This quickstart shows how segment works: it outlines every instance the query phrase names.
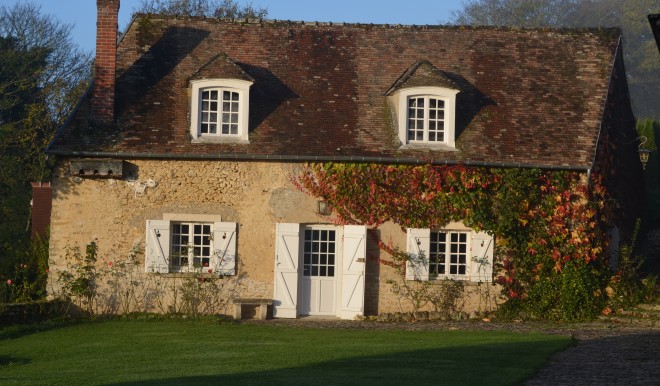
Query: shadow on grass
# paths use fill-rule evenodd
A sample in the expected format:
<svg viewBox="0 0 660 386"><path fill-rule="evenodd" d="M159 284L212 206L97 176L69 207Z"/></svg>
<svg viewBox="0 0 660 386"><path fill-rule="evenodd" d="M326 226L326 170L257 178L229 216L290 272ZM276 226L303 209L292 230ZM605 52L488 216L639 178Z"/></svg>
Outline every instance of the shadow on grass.
<svg viewBox="0 0 660 386"><path fill-rule="evenodd" d="M26 358L18 358L11 356L0 356L0 368L7 366L16 365L23 365L31 363L31 360Z"/></svg>
<svg viewBox="0 0 660 386"><path fill-rule="evenodd" d="M55 319L47 321L27 324L16 324L0 327L0 340L15 339L34 334L53 330L71 326L83 322L83 320L70 319L66 318L67 319Z"/></svg>
<svg viewBox="0 0 660 386"><path fill-rule="evenodd" d="M259 371L201 376L185 376L170 378L114 383L108 385L207 385L211 384L226 385L351 385L362 384L393 385L409 384L422 385L474 385L478 384L499 385L521 384L535 373L545 364L548 356L567 347L571 343L564 340L550 339L540 339L532 342L489 344L403 352L385 355L345 358L301 366ZM221 372L222 363L217 364ZM250 365L258 368L259 363Z"/></svg>

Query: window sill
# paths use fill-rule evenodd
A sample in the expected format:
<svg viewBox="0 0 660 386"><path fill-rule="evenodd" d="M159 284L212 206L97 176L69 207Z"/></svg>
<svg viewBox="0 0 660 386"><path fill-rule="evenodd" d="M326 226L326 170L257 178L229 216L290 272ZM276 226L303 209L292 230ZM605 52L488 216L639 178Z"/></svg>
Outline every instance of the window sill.
<svg viewBox="0 0 660 386"><path fill-rule="evenodd" d="M402 145L398 148L401 150L435 150L456 152L461 151L453 146L449 145L445 143L419 143L410 143Z"/></svg>
<svg viewBox="0 0 660 386"><path fill-rule="evenodd" d="M211 273L193 272L176 272L166 273L148 272L151 274L155 274L161 277L174 279L179 278L219 278L225 276L234 276L232 275L222 275L215 272Z"/></svg>
<svg viewBox="0 0 660 386"><path fill-rule="evenodd" d="M192 139L191 143L200 143L223 144L233 144L246 145L250 143L248 139L246 139L235 137L208 136L200 136Z"/></svg>

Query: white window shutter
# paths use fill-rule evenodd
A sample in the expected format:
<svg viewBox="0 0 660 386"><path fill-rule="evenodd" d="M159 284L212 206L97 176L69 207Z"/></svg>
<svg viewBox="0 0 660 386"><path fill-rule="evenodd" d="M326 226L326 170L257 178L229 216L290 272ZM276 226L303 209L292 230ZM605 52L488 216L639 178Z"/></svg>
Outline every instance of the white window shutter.
<svg viewBox="0 0 660 386"><path fill-rule="evenodd" d="M167 273L169 269L170 241L170 222L166 220L147 220L146 225L146 237L145 260L145 271L153 273Z"/></svg>
<svg viewBox="0 0 660 386"><path fill-rule="evenodd" d="M407 245L408 259L406 263L406 280L418 280L425 281L429 280L429 262L430 240L430 229L416 229L412 228L407 230Z"/></svg>
<svg viewBox="0 0 660 386"><path fill-rule="evenodd" d="M275 264L273 316L280 318L296 318L297 316L299 252L300 238L300 225L296 223L278 223L276 226L276 238L275 247L276 249Z"/></svg>
<svg viewBox="0 0 660 386"><path fill-rule="evenodd" d="M237 254L236 233L237 224L232 222L215 222L213 225L213 243L214 273L218 273L222 275L235 275L236 271L236 258Z"/></svg>
<svg viewBox="0 0 660 386"><path fill-rule="evenodd" d="M493 272L494 238L486 232L472 232L470 263L471 282L491 282Z"/></svg>
<svg viewBox="0 0 660 386"><path fill-rule="evenodd" d="M364 314L364 300L365 278L366 256L366 226L345 225L343 229L342 272L342 296L340 317L343 319L354 319L356 316Z"/></svg>

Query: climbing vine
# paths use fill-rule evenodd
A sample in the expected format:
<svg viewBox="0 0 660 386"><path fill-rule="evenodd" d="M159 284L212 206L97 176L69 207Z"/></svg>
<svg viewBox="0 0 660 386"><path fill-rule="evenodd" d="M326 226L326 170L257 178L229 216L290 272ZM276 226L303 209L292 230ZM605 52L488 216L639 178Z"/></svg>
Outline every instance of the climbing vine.
<svg viewBox="0 0 660 386"><path fill-rule="evenodd" d="M290 178L297 188L332 205L334 221L341 224L358 223L376 228L390 220L406 228L439 228L453 221L461 221L475 230L488 232L496 236L495 270L497 279L507 300L500 310L502 314L514 317L522 315L531 318L573 320L593 317L603 309L605 302L605 286L609 277L605 253L607 242L605 223L607 219L606 192L599 178L593 176L589 184L585 183L583 174L567 171L428 165L395 165L348 163L314 163L305 165L301 174Z"/></svg>

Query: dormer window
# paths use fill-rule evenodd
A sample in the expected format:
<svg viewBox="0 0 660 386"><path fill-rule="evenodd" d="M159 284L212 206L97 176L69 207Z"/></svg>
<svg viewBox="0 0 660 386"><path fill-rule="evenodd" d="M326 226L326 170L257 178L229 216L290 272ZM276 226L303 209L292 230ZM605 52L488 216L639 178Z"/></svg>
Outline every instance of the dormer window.
<svg viewBox="0 0 660 386"><path fill-rule="evenodd" d="M428 146L449 149L455 149L455 124L456 96L460 91L460 87L451 78L448 73L440 70L427 61L423 60L416 62L401 75L385 94L389 98L397 118L398 137L403 147L412 146Z"/></svg>
<svg viewBox="0 0 660 386"><path fill-rule="evenodd" d="M408 107L407 140L410 142L445 142L445 101L434 96L413 96L408 98Z"/></svg>
<svg viewBox="0 0 660 386"><path fill-rule="evenodd" d="M418 87L399 91L393 96L398 97L398 116L399 138L404 146L417 144L426 145L444 145L455 148L455 102L458 91L439 87Z"/></svg>
<svg viewBox="0 0 660 386"><path fill-rule="evenodd" d="M193 141L202 142L248 142L249 102L249 89L253 82L237 79L206 79L192 81L191 110L191 134Z"/></svg>

